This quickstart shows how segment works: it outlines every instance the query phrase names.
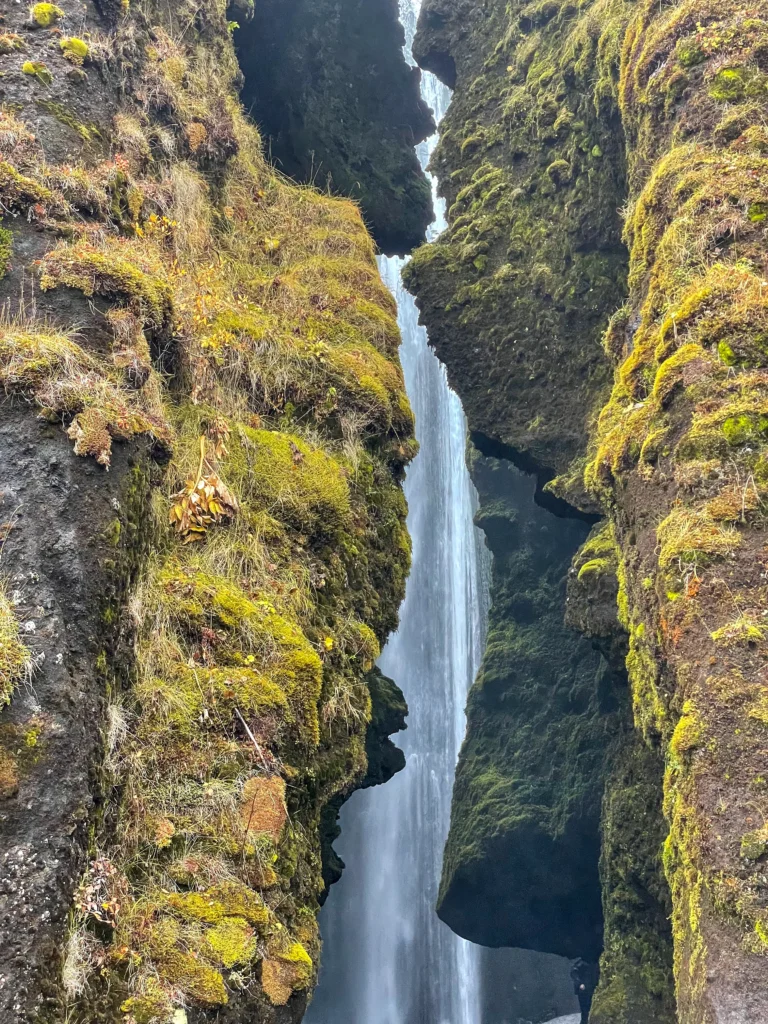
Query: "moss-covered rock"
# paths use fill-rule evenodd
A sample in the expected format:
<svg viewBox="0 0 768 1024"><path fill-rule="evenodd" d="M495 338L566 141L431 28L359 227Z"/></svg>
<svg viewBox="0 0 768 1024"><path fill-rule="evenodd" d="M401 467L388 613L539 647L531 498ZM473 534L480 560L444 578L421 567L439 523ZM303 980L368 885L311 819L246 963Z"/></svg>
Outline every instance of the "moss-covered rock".
<svg viewBox="0 0 768 1024"><path fill-rule="evenodd" d="M562 474L585 446L589 414L609 380L609 367L600 346L600 335L624 288L626 260L618 211L624 196L624 157L616 91L620 45L629 7L620 0L584 4L554 3L471 4L430 0L422 5L415 48L419 62L456 86L432 163L448 207L448 229L436 243L418 250L404 273L438 354L447 364L450 381L462 398L471 428L527 454L538 465Z"/></svg>
<svg viewBox="0 0 768 1024"><path fill-rule="evenodd" d="M459 758L438 912L451 927L469 939L490 945L518 946L595 960L601 951L602 923L598 874L600 809L609 747L620 722L612 673L591 644L563 623L566 572L575 550L589 528L578 520L561 520L534 504L535 481L501 461L474 456L472 466L481 501L477 519L493 552L492 600L487 646L481 670L469 696L467 736Z"/></svg>
<svg viewBox="0 0 768 1024"><path fill-rule="evenodd" d="M432 0L424 5L417 48L421 62L454 81L457 90L435 163L450 204L447 236L417 254L408 277L476 428L561 473L549 487L584 505L573 477L586 464L585 484L609 515L617 550L618 612L628 636L627 664L636 730L665 757L664 811L668 826L663 862L671 892L677 1013L682 1024L711 1024L734 1013L756 1020L766 1015L764 887L753 839L761 827L765 765L758 727L764 666L766 426L765 336L766 24L762 11L738 1L695 0L663 8L649 1L631 8L613 4L452 5ZM591 248L610 211L626 208L624 238L629 254L628 292L616 274L604 292L603 313L620 305L608 324L603 346L617 367L612 392L592 428L585 460L585 432L569 433L598 395L585 387L584 360L593 350L578 311L564 330L552 316L564 304L559 288L579 273L593 251L568 244L564 231ZM605 966L610 976L595 1004L604 1019L621 1020L639 949L649 948L641 914L623 926L629 946L619 956L616 937L606 932ZM614 570L598 547L578 558L571 582L576 620L598 639ZM541 242L503 254L502 244L521 227ZM526 327L535 344L525 344L513 375L508 337L520 345ZM561 343L554 360L543 357L543 325ZM588 144L595 127L615 126L614 138ZM528 304L524 323L516 324L509 299ZM552 239L567 265L544 258ZM508 195L508 181L516 185L509 214L497 196ZM556 225L548 221L544 201L561 212ZM598 583L597 598L590 605L589 581ZM592 199L583 182L600 182ZM626 143L627 178L620 169Z"/></svg>

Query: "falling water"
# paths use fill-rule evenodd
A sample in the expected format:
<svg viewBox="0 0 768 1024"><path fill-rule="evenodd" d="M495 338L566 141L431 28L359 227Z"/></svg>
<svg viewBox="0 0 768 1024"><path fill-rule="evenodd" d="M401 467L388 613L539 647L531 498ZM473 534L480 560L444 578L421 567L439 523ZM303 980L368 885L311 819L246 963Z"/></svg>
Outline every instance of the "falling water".
<svg viewBox="0 0 768 1024"><path fill-rule="evenodd" d="M409 505L408 525L413 543L413 561L399 628L382 653L379 666L401 686L409 705L408 731L400 738L407 760L405 769L385 786L356 793L341 811L342 835L336 846L347 866L341 881L333 888L321 917L324 946L320 983L306 1019L309 1024L480 1024L480 974L477 948L456 936L436 917L435 906L442 854L448 828L454 769L465 729L464 709L467 692L481 661L487 611L486 552L473 520L476 498L465 464L466 423L459 399L448 387L445 370L430 349L412 298L401 288L401 260L380 258L380 272L397 299L402 340L401 358L421 449L407 475L405 489ZM422 93L439 120L448 104L450 94L432 75L423 75ZM408 57L420 0L401 0L401 15L406 31ZM436 198L437 217L432 235L444 228L443 206ZM420 148L419 157L425 166L434 138Z"/></svg>

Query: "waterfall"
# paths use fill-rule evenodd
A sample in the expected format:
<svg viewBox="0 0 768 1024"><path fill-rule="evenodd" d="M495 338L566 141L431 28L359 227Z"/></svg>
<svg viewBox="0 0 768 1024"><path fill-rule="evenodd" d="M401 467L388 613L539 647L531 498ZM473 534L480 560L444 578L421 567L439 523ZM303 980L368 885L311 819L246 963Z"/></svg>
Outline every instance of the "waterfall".
<svg viewBox="0 0 768 1024"><path fill-rule="evenodd" d="M399 626L382 653L379 666L401 686L409 705L408 730L398 738L406 756L406 768L385 786L358 792L344 806L341 816L342 835L335 845L347 865L342 880L333 887L320 918L324 944L319 986L305 1020L310 1024L480 1024L480 950L455 935L436 917L435 906L444 844L448 829L455 765L465 729L464 702L482 656L487 609L487 552L472 519L477 500L465 465L466 423L459 399L449 388L444 368L430 349L413 300L400 284L401 259L379 259L381 274L397 299L402 340L400 352L408 393L415 413L420 452L408 470L405 488L409 506L408 524L413 544L413 561ZM423 96L440 119L451 96L431 74L422 75ZM400 0L408 59L418 10L418 0ZM435 196L437 215L433 236L445 227L443 205ZM435 138L418 149L424 167Z"/></svg>

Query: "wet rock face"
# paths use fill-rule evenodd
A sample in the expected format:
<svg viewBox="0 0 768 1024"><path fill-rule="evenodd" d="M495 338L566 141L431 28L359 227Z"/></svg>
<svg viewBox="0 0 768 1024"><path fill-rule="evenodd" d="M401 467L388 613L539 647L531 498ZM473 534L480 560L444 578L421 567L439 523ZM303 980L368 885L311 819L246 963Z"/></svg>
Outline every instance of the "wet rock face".
<svg viewBox="0 0 768 1024"><path fill-rule="evenodd" d="M243 99L265 135L274 162L289 176L359 201L365 219L379 248L388 255L403 255L421 243L433 215L430 189L412 148L435 130L433 120L419 93L419 71L406 65L401 53L404 40L396 0L267 0L256 4L253 19L242 23L234 38L245 79Z"/></svg>
<svg viewBox="0 0 768 1024"><path fill-rule="evenodd" d="M502 461L475 456L471 469L482 501L477 518L494 556L488 641L483 665L469 696L467 737L459 759L438 911L443 920L469 940L493 946L515 946L596 961L601 949L602 921L598 872L600 808L610 744L621 723L612 675L588 641L562 623L565 577L571 557L589 529L582 521L560 519L534 504L535 481Z"/></svg>
<svg viewBox="0 0 768 1024"><path fill-rule="evenodd" d="M35 1013L55 1007L67 923L74 891L85 863L89 826L97 793L91 774L102 739L97 723L103 721L106 663L116 658L116 610L146 545L141 540L141 508L147 499L146 457L137 449L120 448L110 474L74 455L61 427L37 422L28 405L5 400L0 409L0 521L3 525L2 572L8 595L21 624L21 632L32 659L30 671L0 723L0 866L0 1017L9 1024L31 1020Z"/></svg>

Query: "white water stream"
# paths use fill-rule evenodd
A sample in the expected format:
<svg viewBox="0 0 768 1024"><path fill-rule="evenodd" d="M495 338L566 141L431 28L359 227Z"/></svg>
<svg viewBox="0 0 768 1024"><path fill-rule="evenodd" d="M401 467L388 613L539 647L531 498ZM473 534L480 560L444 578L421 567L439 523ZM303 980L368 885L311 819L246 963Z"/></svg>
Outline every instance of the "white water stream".
<svg viewBox="0 0 768 1024"><path fill-rule="evenodd" d="M448 386L445 370L429 348L425 330L419 326L416 306L400 282L401 259L379 258L381 274L397 299L402 340L400 354L421 449L407 473L408 525L413 544L413 561L399 627L382 653L379 666L401 686L409 705L408 730L396 738L406 754L406 768L386 785L355 793L341 811L342 834L335 846L347 865L341 881L333 886L320 919L324 943L319 987L305 1019L308 1024L480 1024L480 950L458 937L437 918L435 907L443 849L449 825L454 769L465 730L464 702L482 657L488 605L487 552L472 519L477 500L465 463L466 423L460 401ZM422 94L440 120L451 94L430 74L422 75ZM399 0L409 60L419 0ZM432 238L445 227L443 204L436 198L437 219L430 232ZM418 148L425 167L435 138Z"/></svg>

